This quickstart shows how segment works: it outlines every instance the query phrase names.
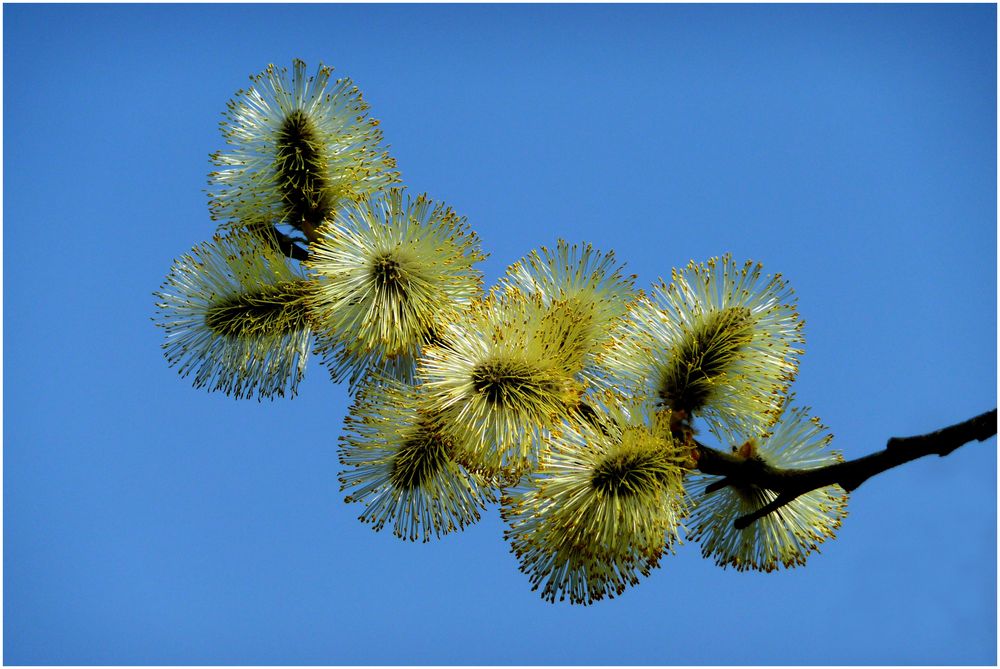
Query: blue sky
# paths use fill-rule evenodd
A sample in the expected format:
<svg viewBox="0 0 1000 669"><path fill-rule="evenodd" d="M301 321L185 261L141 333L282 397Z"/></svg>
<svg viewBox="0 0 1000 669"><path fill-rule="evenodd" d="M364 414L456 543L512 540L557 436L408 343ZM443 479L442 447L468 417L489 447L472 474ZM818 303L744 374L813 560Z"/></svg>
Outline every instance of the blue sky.
<svg viewBox="0 0 1000 669"><path fill-rule="evenodd" d="M324 61L359 83L410 189L447 202L468 218L491 256L482 266L490 282L530 249L563 238L615 250L643 287L689 261L729 252L783 274L798 293L807 348L794 391L830 427L848 458L880 449L889 436L923 433L996 406L996 9L994 5L782 6L377 6L5 5L4 16L4 663L9 664L365 664L928 664L996 664L996 440L884 473L853 494L841 533L803 568L764 575L720 570L688 544L623 597L585 608L544 603L518 571L495 508L476 526L431 544L408 544L361 524L338 490L337 440L350 395L314 363L294 400L241 402L192 388L162 359L152 297L174 259L213 234L205 193L209 153L224 146L217 126L229 97L270 62Z"/></svg>

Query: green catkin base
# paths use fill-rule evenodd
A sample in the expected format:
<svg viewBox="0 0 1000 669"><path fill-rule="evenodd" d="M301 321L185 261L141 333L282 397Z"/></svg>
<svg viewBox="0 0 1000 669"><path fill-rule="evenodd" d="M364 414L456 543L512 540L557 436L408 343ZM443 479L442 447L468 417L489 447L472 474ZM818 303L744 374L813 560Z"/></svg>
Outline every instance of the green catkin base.
<svg viewBox="0 0 1000 669"><path fill-rule="evenodd" d="M336 199L330 189L326 177L325 162L321 149L322 143L312 121L304 111L296 110L286 116L278 135L275 167L283 200L284 221L296 228L315 227L332 215Z"/></svg>
<svg viewBox="0 0 1000 669"><path fill-rule="evenodd" d="M217 335L236 338L263 334L274 335L308 327L308 313L304 298L309 294L308 282L303 281L289 281L233 296L212 305L205 313L205 325Z"/></svg>
<svg viewBox="0 0 1000 669"><path fill-rule="evenodd" d="M730 307L709 314L696 330L689 333L673 353L671 363L663 374L659 391L659 397L663 404L676 411L681 410L691 413L701 409L707 401L712 390L712 381L722 374L742 347L750 343L754 332L749 310L741 307Z"/></svg>
<svg viewBox="0 0 1000 669"><path fill-rule="evenodd" d="M392 462L389 479L393 486L401 490L412 490L429 481L446 467L450 459L442 436L424 426L411 438L403 443Z"/></svg>
<svg viewBox="0 0 1000 669"><path fill-rule="evenodd" d="M371 274L373 283L377 291L387 295L387 299L406 300L405 276L401 264L389 254L378 258L372 263Z"/></svg>
<svg viewBox="0 0 1000 669"><path fill-rule="evenodd" d="M525 364L514 361L494 361L479 365L472 373L472 384L475 391L482 394L489 403L501 407L508 406L514 398L521 402L526 395L535 396L543 395L552 390L547 382L539 383L537 371Z"/></svg>
<svg viewBox="0 0 1000 669"><path fill-rule="evenodd" d="M602 461L595 469L591 477L591 484L595 490L608 496L625 497L636 495L657 489L660 484L660 480L670 472L671 461L663 452L644 449L618 452Z"/></svg>

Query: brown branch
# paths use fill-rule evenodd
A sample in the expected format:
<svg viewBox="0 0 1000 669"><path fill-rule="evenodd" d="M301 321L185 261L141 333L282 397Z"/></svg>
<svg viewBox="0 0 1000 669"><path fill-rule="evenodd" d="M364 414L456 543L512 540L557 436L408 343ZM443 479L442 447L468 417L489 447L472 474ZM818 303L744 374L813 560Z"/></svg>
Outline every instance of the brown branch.
<svg viewBox="0 0 1000 669"><path fill-rule="evenodd" d="M264 231L264 236L269 238L276 248L285 256L294 260L303 261L309 259L309 252L301 246L291 237L281 232L275 226L271 226Z"/></svg>
<svg viewBox="0 0 1000 669"><path fill-rule="evenodd" d="M706 487L706 494L731 485L764 488L779 493L774 501L752 513L736 519L733 526L742 529L805 493L818 488L836 484L848 491L853 491L871 477L905 463L927 455L945 456L964 444L974 441L983 441L997 434L997 410L993 409L971 419L924 435L890 438L885 449L853 460L812 469L796 470L773 467L758 459L747 459L696 443L699 471L708 474L721 475L725 478Z"/></svg>

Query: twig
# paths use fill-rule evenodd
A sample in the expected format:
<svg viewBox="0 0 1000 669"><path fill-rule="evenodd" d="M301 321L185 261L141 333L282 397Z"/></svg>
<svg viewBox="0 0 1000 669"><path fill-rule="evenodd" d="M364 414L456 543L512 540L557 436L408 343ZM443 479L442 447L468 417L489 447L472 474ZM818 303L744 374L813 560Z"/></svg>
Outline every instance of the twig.
<svg viewBox="0 0 1000 669"><path fill-rule="evenodd" d="M285 256L295 260L302 261L309 259L309 251L298 245L292 238L278 230L275 226L270 226L265 234L270 233L270 238L273 243Z"/></svg>
<svg viewBox="0 0 1000 669"><path fill-rule="evenodd" d="M943 458L962 445L974 441L983 441L997 434L997 410L993 409L973 418L924 435L890 438L885 449L856 459L813 469L795 470L773 467L756 458L747 459L696 443L699 470L707 474L720 475L726 478L707 486L706 494L731 485L764 488L779 493L774 501L752 513L735 519L734 527L742 529L811 490L837 484L850 493L871 477L905 463L927 455L935 454Z"/></svg>

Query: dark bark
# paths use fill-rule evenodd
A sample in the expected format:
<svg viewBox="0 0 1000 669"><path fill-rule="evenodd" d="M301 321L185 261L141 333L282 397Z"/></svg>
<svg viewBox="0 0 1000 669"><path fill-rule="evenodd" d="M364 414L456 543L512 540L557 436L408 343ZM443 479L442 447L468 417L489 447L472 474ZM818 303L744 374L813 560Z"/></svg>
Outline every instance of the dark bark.
<svg viewBox="0 0 1000 669"><path fill-rule="evenodd" d="M889 438L885 449L853 460L807 470L796 470L776 468L756 459L747 459L697 444L698 469L703 473L718 475L726 478L707 487L706 493L731 485L749 486L769 489L779 494L774 501L752 513L736 519L733 525L738 529L744 528L809 491L834 484L839 485L850 493L871 477L905 463L927 455L945 456L964 444L974 441L983 441L997 434L997 410L993 409L963 422L923 435Z"/></svg>
<svg viewBox="0 0 1000 669"><path fill-rule="evenodd" d="M300 261L308 260L309 255L308 250L299 245L295 240L279 231L276 227L272 226L267 231L273 244L284 255L289 258Z"/></svg>

